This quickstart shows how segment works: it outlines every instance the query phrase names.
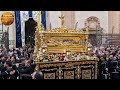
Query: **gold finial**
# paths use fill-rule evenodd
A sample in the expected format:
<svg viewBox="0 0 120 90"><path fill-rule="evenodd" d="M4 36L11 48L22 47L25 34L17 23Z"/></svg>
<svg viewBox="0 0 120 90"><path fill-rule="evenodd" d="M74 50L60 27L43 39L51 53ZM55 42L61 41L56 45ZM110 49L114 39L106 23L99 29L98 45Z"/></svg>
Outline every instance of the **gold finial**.
<svg viewBox="0 0 120 90"><path fill-rule="evenodd" d="M63 14L60 16L59 17L61 20L61 26L64 27L64 25L65 19L64 21L65 16Z"/></svg>

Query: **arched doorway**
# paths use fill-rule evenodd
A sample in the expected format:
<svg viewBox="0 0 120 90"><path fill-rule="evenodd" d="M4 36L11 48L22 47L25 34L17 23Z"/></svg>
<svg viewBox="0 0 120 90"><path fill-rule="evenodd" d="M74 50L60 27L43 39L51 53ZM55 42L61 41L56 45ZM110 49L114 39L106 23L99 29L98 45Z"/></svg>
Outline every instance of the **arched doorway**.
<svg viewBox="0 0 120 90"><path fill-rule="evenodd" d="M87 18L85 22L85 27L88 27L89 29L89 38L88 36L89 40L89 41L92 45L93 46L100 46L102 43L102 39L101 35L103 31L102 32L103 28L101 28L100 23L100 21L98 17L94 16L91 16Z"/></svg>
<svg viewBox="0 0 120 90"><path fill-rule="evenodd" d="M25 44L28 45L26 44L34 45L35 41L34 42L35 34L34 36L36 28L37 24L37 23L33 18L29 18L25 23Z"/></svg>

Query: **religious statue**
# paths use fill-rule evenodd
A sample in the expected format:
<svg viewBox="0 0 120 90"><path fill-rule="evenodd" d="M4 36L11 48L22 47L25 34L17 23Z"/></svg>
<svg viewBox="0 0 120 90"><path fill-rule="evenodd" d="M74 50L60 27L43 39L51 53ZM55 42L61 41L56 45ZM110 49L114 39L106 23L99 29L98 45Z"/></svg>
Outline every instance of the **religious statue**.
<svg viewBox="0 0 120 90"><path fill-rule="evenodd" d="M60 28L61 32L68 32L67 28L64 26L65 20L64 21L65 17L66 16L62 15L58 17L61 19L61 27Z"/></svg>
<svg viewBox="0 0 120 90"><path fill-rule="evenodd" d="M65 23L64 18L65 18L64 15L62 15L58 17L61 19L61 26L64 27L64 21Z"/></svg>

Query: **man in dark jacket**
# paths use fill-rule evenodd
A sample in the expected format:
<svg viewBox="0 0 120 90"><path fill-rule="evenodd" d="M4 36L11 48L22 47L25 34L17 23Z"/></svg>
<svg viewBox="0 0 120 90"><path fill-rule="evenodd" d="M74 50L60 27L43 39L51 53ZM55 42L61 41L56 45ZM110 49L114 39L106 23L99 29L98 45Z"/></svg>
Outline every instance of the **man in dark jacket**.
<svg viewBox="0 0 120 90"><path fill-rule="evenodd" d="M25 66L19 66L19 64L16 64L16 68L17 67L19 72L21 73L19 74L32 74L34 71L33 67L31 65L31 61L29 60L25 60Z"/></svg>
<svg viewBox="0 0 120 90"><path fill-rule="evenodd" d="M108 62L104 60L106 59L104 57L100 57L100 61L102 62L99 62L99 68L98 66L99 70L99 77L97 78L102 79L109 79L108 66Z"/></svg>
<svg viewBox="0 0 120 90"><path fill-rule="evenodd" d="M110 62L109 66L110 78L111 79L118 79L119 77L119 72L118 61L115 56L111 62Z"/></svg>
<svg viewBox="0 0 120 90"><path fill-rule="evenodd" d="M11 65L12 67L11 61L5 61L4 66L3 70L4 69L0 74L0 79L9 79L10 75L10 72L14 70L12 69Z"/></svg>
<svg viewBox="0 0 120 90"><path fill-rule="evenodd" d="M34 72L30 75L31 74L22 74L22 78L20 79L45 79L43 77L43 73L40 71L36 71Z"/></svg>

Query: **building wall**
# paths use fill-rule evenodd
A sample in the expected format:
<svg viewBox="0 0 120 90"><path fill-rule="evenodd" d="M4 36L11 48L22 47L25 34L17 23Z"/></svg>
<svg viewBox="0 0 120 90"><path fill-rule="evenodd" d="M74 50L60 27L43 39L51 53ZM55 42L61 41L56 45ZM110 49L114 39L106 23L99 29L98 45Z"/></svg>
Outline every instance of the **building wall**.
<svg viewBox="0 0 120 90"><path fill-rule="evenodd" d="M65 17L65 26L70 29L74 29L75 25L75 11L61 11L61 12Z"/></svg>
<svg viewBox="0 0 120 90"><path fill-rule="evenodd" d="M13 24L9 26L9 41L10 45L9 46L10 48L16 46L15 39L16 41L16 34L15 23L15 19L13 23ZM0 29L2 29L2 25L1 24L2 24L1 19L1 15L5 12L7 11L0 11L0 25ZM3 25L3 32L7 31L8 26ZM8 11L11 12L14 14L14 11Z"/></svg>
<svg viewBox="0 0 120 90"><path fill-rule="evenodd" d="M61 27L61 20L59 18L60 14L61 16L61 11L47 11L49 12L50 24L51 22L51 29ZM49 28L50 26L50 25L48 26Z"/></svg>
<svg viewBox="0 0 120 90"><path fill-rule="evenodd" d="M86 19L91 16L95 16L99 18L101 27L104 28L104 33L108 33L108 11L47 11L49 12L49 16L48 16L50 20L49 21L52 25L51 24L52 28L58 27L62 26L61 25L59 17L61 14L65 15L65 25L66 27L74 29L77 22L78 22L77 26L77 30L78 29L84 28L84 24ZM48 26L49 28L49 25Z"/></svg>
<svg viewBox="0 0 120 90"><path fill-rule="evenodd" d="M104 28L105 31L103 32L108 33L108 11L75 11L75 22L78 22L78 24L77 28L80 29L84 27L85 25L84 24L87 18L88 18L92 16L98 17L99 18L101 27Z"/></svg>
<svg viewBox="0 0 120 90"><path fill-rule="evenodd" d="M108 27L109 33L120 33L120 11L109 11L108 14L108 21L109 29Z"/></svg>
<svg viewBox="0 0 120 90"><path fill-rule="evenodd" d="M89 17L91 16L95 16L99 18L100 20L101 27L104 28L105 32L104 30L104 33L112 33L112 29L113 29L113 33L120 33L120 11L47 11L46 16L47 29L50 29L50 22L51 24L51 29L56 28L61 26L61 19L60 21L59 16L61 16L62 12L65 16L65 27L66 25L69 29L70 28L74 29L77 22L78 22L77 27L77 29L80 29L84 27L85 20ZM13 24L9 26L9 39L10 41L14 41L14 45L9 45L10 47L17 46L15 45L16 43L16 35L15 22L15 20ZM7 27L3 25L3 31L6 31L7 29ZM2 14L2 13L7 11L0 11L0 19ZM2 29L1 20L0 21L0 30ZM12 12L14 13L14 11L9 11Z"/></svg>
<svg viewBox="0 0 120 90"><path fill-rule="evenodd" d="M48 16L48 13L47 13L47 18L48 20L47 21L49 22L47 24L49 24L49 25L47 25L48 29L49 29L50 26L50 23L51 23L51 26L53 28L61 27L61 19L58 17L61 16L62 13L65 16L65 23L64 24L67 28L74 29L75 26L75 12L74 11L48 11L49 12L49 16ZM48 18L49 17L49 18Z"/></svg>

